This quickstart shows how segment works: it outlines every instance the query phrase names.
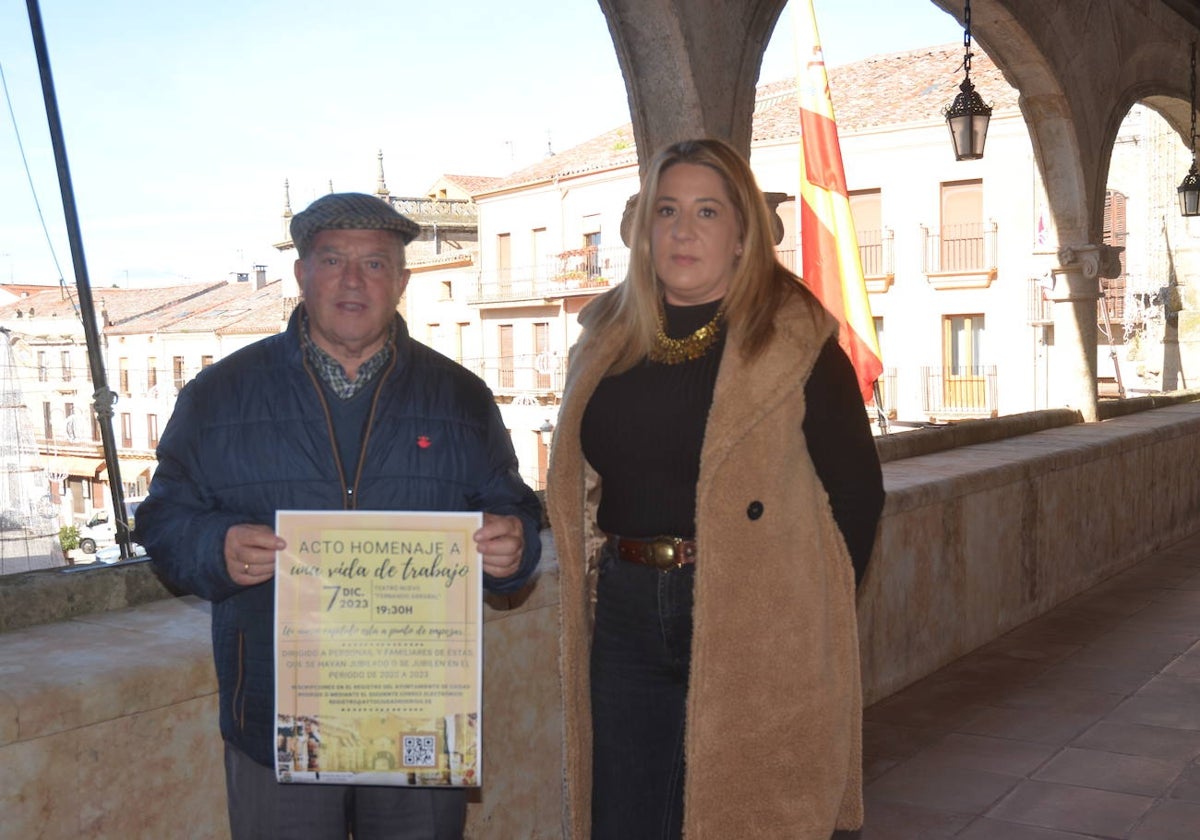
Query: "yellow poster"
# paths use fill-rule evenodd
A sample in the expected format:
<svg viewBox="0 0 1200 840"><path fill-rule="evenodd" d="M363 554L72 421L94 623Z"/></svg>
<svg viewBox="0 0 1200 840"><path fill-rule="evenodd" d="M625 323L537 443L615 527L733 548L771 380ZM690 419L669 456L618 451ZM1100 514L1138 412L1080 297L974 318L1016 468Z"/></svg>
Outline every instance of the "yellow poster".
<svg viewBox="0 0 1200 840"><path fill-rule="evenodd" d="M482 525L481 513L334 511L279 511L275 531L288 545L276 558L276 776L282 782L390 785L479 786L481 765L480 713L481 709L482 569L472 534Z"/></svg>

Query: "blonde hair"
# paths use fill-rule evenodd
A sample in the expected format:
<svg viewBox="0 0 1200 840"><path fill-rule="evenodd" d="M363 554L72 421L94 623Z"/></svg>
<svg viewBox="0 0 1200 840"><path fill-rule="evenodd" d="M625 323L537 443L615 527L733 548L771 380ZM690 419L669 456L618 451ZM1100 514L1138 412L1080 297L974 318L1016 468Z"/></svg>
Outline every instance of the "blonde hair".
<svg viewBox="0 0 1200 840"><path fill-rule="evenodd" d="M776 255L771 213L746 160L728 144L715 138L680 141L660 151L651 162L643 180L630 225L630 263L625 281L609 294L597 299L584 310L581 320L588 329L616 332L622 350L610 371L625 371L645 357L652 347L659 328L663 294L662 285L655 272L651 244L651 231L659 182L666 170L679 163L707 166L719 175L737 215L742 252L724 300L724 312L729 333L738 335L738 350L749 359L762 350L774 331L773 317L786 296L801 289L797 277L779 262Z"/></svg>

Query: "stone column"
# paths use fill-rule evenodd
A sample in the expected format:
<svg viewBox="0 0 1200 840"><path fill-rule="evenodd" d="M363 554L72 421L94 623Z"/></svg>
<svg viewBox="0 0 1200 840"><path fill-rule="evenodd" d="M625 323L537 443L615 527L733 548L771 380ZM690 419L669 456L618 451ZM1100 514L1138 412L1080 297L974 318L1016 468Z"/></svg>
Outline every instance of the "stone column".
<svg viewBox="0 0 1200 840"><path fill-rule="evenodd" d="M1169 289L1166 302L1166 315L1167 327L1164 338L1164 353L1165 361L1162 386L1164 390L1189 389L1200 387L1200 239L1180 237L1181 243L1173 252L1174 288ZM1172 347L1167 343L1174 337L1177 345Z"/></svg>
<svg viewBox="0 0 1200 840"><path fill-rule="evenodd" d="M1054 287L1049 296L1053 304L1054 331L1050 377L1051 382L1050 403L1079 410L1086 422L1097 421L1097 303L1102 262L1110 263L1120 252L1107 246L1086 244L1059 247L1058 256L1061 265L1053 269Z"/></svg>

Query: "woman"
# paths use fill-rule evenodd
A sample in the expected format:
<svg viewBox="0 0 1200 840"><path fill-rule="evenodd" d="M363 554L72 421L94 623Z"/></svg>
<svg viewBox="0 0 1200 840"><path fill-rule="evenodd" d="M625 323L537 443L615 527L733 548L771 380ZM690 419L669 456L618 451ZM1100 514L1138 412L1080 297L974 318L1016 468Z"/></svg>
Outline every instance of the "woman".
<svg viewBox="0 0 1200 840"><path fill-rule="evenodd" d="M883 499L879 465L852 369L836 342L837 324L776 259L769 212L746 161L722 141L700 140L675 144L654 157L633 215L628 279L584 309L555 436L548 502L561 566L567 797L565 834L572 838L819 838L861 825L861 702L854 593L869 556Z"/></svg>

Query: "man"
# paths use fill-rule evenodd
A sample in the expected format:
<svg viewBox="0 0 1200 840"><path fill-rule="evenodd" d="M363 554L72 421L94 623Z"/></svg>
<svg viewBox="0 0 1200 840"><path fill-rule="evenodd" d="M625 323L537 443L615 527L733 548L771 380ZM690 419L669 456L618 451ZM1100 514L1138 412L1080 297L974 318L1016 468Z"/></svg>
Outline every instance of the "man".
<svg viewBox="0 0 1200 840"><path fill-rule="evenodd" d="M220 687L220 726L224 742L229 813L233 838L347 838L459 838L464 828L466 800L464 790L277 784L273 768L275 748L273 622L275 553L286 545L272 530L276 510L326 509L484 511L483 525L474 535L482 560L485 587L496 592L510 592L526 584L539 559L540 504L518 475L515 455L492 396L483 382L453 362L410 339L396 307L409 279L404 248L419 233L419 226L376 197L360 194L329 194L294 217L290 230L299 255L294 267L303 297L283 334L264 339L203 370L182 392L158 448L159 467L136 519L136 540L146 547L156 568L170 583L213 602L213 649Z"/></svg>

